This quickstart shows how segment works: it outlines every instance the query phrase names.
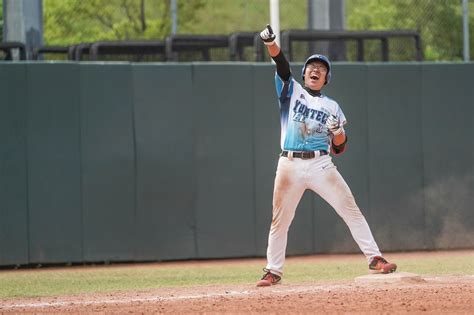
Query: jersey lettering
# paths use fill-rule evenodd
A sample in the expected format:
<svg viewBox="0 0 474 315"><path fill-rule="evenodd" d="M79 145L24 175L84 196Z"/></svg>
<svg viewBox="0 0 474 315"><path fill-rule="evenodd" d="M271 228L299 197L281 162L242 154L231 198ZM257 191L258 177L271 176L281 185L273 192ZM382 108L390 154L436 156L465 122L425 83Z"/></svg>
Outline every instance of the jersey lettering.
<svg viewBox="0 0 474 315"><path fill-rule="evenodd" d="M300 122L304 122L305 120L305 116L301 113L294 113L293 117L293 121Z"/></svg>
<svg viewBox="0 0 474 315"><path fill-rule="evenodd" d="M328 117L328 115L322 111L317 110L308 108L306 104L302 103L300 100L296 100L293 109L294 114L293 116L293 120L296 121L300 122L304 122L306 118L310 118L310 119L318 121L324 124L325 124Z"/></svg>

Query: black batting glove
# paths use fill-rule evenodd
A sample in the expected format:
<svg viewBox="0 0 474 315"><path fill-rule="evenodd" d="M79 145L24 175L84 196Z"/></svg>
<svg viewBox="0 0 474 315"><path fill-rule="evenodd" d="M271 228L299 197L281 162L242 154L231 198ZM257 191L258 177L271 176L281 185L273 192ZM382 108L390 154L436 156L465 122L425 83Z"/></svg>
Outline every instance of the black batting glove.
<svg viewBox="0 0 474 315"><path fill-rule="evenodd" d="M275 42L276 36L273 31L270 25L268 23L266 27L260 34L260 36L262 40L265 45L271 45Z"/></svg>

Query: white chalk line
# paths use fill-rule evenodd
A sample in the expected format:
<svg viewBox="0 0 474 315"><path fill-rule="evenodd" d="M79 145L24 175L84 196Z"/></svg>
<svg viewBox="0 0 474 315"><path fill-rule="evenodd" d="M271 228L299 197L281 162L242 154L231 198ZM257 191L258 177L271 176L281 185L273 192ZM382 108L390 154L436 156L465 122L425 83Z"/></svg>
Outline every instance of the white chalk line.
<svg viewBox="0 0 474 315"><path fill-rule="evenodd" d="M272 293L277 294L298 293L324 291L329 291L339 289L346 289L353 288L354 283L351 284L336 284L328 285L324 284L303 286L304 287L292 287L278 286L270 288L256 288L251 290L237 291L226 291L222 293L215 292L211 293L171 296L156 296L120 299L121 298L111 299L75 301L71 300L22 303L18 303L7 305L2 305L0 300L0 311L6 311L21 308L34 308L57 307L62 307L67 306L74 307L110 304L120 305L141 302L160 302L186 300L227 297L234 297L256 295L260 293ZM447 278L442 276L432 276L423 278L429 282L446 282ZM466 280L469 282L474 280L474 275L465 275L460 278L455 276L452 280ZM357 284L358 287L364 284Z"/></svg>
<svg viewBox="0 0 474 315"><path fill-rule="evenodd" d="M137 302L158 302L173 301L225 297L231 297L248 296L254 294L269 292L282 294L289 293L301 293L311 291L327 291L340 288L349 287L349 285L327 285L323 287L319 287L315 286L298 288L265 288L255 289L251 291L247 290L241 291L227 291L224 293L211 293L201 294L185 295L161 297L160 296L152 297L117 299L91 300L77 301L57 301L41 302L19 303L8 305L0 305L0 310L6 311L21 308L33 308L56 307L62 307L67 306L71 307L86 306L109 304L121 305L124 304L129 304Z"/></svg>

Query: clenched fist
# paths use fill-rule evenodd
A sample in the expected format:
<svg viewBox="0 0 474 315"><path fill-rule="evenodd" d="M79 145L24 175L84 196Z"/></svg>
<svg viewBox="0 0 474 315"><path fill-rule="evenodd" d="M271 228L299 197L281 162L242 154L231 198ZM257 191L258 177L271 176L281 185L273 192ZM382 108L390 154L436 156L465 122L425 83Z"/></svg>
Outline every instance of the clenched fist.
<svg viewBox="0 0 474 315"><path fill-rule="evenodd" d="M326 121L326 126L329 131L334 135L338 135L342 133L343 131L343 129L339 121L336 116L332 115L328 117Z"/></svg>

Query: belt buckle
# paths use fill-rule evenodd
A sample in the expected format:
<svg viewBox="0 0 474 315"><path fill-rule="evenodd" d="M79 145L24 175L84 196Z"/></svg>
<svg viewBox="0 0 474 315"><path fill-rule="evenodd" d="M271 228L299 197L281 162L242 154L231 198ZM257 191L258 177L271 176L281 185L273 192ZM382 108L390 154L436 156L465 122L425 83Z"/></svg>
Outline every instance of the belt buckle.
<svg viewBox="0 0 474 315"><path fill-rule="evenodd" d="M313 158L311 156L311 152L301 151L301 154L300 152L301 159L307 160L305 159L309 159Z"/></svg>

